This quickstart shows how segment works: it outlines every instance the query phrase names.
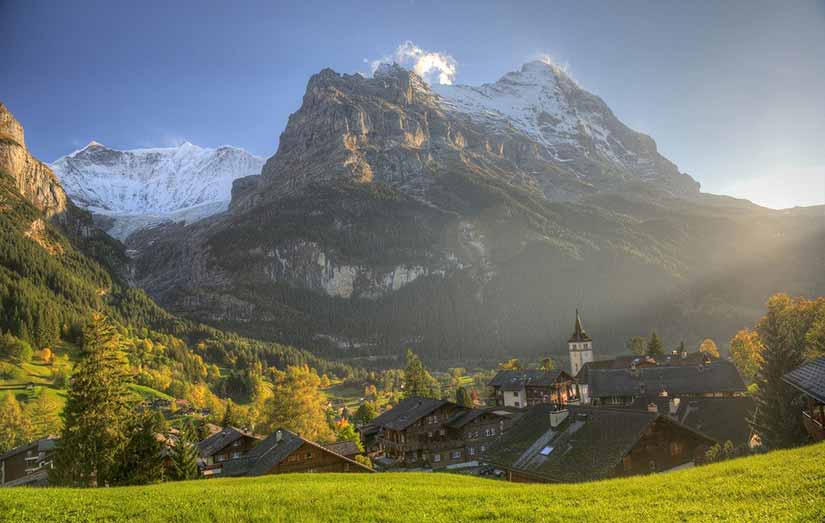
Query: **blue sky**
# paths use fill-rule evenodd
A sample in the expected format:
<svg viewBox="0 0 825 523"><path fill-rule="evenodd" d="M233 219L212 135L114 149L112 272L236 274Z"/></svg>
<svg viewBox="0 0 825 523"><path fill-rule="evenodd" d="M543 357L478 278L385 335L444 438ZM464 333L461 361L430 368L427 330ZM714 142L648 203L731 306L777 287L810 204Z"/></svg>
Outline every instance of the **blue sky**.
<svg viewBox="0 0 825 523"><path fill-rule="evenodd" d="M548 53L584 87L602 97L625 124L652 135L663 154L702 183L703 190L745 197L772 207L825 203L825 1L624 2L525 2L446 1L319 2L187 1L165 2L0 0L0 96L25 126L30 150L47 162L95 140L115 148L173 145L185 140L204 146L237 145L265 157L273 153L289 114L298 109L309 76L328 66L340 72L369 72L367 62L387 56L406 40L425 50L451 56L456 62L455 83L476 84L493 81L526 61Z"/></svg>

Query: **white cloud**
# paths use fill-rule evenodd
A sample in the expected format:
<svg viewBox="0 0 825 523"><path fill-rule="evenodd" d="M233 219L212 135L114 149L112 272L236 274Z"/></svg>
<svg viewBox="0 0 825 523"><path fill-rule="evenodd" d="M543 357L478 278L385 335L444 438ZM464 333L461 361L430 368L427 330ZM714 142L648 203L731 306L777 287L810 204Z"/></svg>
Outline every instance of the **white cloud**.
<svg viewBox="0 0 825 523"><path fill-rule="evenodd" d="M737 180L725 188L722 192L736 197L745 198L769 208L780 209L796 206L804 206L825 204L825 164L807 167L781 170L766 175Z"/></svg>
<svg viewBox="0 0 825 523"><path fill-rule="evenodd" d="M427 51L417 46L412 41L406 41L397 47L393 53L377 60L366 60L370 65L372 74L381 64L390 63L396 63L415 72L429 83L452 84L457 72L457 62L451 55L439 52Z"/></svg>

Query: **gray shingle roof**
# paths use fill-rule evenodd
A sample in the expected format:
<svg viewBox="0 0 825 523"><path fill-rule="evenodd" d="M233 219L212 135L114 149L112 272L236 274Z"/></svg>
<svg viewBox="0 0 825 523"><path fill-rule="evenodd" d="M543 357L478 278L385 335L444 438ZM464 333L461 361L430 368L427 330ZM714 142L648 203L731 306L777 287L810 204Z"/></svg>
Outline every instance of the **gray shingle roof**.
<svg viewBox="0 0 825 523"><path fill-rule="evenodd" d="M665 366L696 365L702 364L705 359L705 353L694 352L692 353L687 353L684 358L680 355L668 354L654 358L649 356L632 354L630 355L621 355L614 358L589 362L584 364L576 377L580 384L588 382L588 372L593 369L628 369L632 367L634 363L641 367L648 365L655 364Z"/></svg>
<svg viewBox="0 0 825 523"><path fill-rule="evenodd" d="M369 425L381 428L386 428L394 430L403 430L422 418L428 415L437 409L445 405L452 404L448 401L419 397L412 397L402 400L399 404L372 420Z"/></svg>
<svg viewBox="0 0 825 523"><path fill-rule="evenodd" d="M783 376L783 380L787 383L821 403L825 403L825 356L807 363Z"/></svg>
<svg viewBox="0 0 825 523"><path fill-rule="evenodd" d="M707 365L684 365L648 367L633 369L589 369L588 374L589 395L593 397L630 396L638 396L648 394L656 394L664 390L671 395L723 392L731 393L744 392L746 388L738 370L731 362L720 360Z"/></svg>
<svg viewBox="0 0 825 523"><path fill-rule="evenodd" d="M245 436L254 438L253 434L231 426L225 428L220 431L215 433L198 443L198 449L201 456L205 458L218 452L235 441Z"/></svg>
<svg viewBox="0 0 825 523"><path fill-rule="evenodd" d="M505 391L514 390L520 390L526 386L542 387L552 385L564 372L559 370L548 371L527 369L529 370L505 370L499 371L493 379L488 384L488 386L500 388Z"/></svg>
<svg viewBox="0 0 825 523"><path fill-rule="evenodd" d="M358 450L358 445L353 441L341 441L333 443L325 444L323 446L329 450L337 454L344 456L353 456L361 453L359 449Z"/></svg>
<svg viewBox="0 0 825 523"><path fill-rule="evenodd" d="M484 456L485 461L552 481L574 482L601 479L607 477L639 440L644 432L656 421L679 424L657 414L629 409L616 409L570 406L567 419L555 428L551 427L550 416L553 406L543 404L532 407ZM709 439L699 434L694 435L710 443ZM693 432L685 426L683 430Z"/></svg>

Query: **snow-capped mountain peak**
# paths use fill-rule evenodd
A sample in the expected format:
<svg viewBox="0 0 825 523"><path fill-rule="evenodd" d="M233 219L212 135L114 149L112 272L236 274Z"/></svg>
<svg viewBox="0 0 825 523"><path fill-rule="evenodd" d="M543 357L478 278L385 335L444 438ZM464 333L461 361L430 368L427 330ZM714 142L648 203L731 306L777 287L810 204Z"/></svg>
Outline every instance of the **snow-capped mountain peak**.
<svg viewBox="0 0 825 523"><path fill-rule="evenodd" d="M51 166L70 196L76 204L99 215L109 216L120 222L111 233L120 238L139 227L169 220L178 221L182 216L191 221L225 210L231 197L232 183L236 178L259 174L265 160L234 147L204 148L187 141L175 147L147 148L124 150L111 149L93 140L88 145L57 160Z"/></svg>

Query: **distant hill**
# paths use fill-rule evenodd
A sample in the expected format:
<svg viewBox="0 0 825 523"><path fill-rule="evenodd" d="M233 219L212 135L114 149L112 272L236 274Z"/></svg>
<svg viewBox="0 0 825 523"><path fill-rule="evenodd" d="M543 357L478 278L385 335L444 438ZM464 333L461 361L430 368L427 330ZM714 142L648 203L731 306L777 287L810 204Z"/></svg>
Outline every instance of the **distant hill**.
<svg viewBox="0 0 825 523"><path fill-rule="evenodd" d="M545 485L512 483L446 473L316 474L291 474L253 478L217 479L110 489L16 488L0 489L0 504L15 521L69 521L81 514L87 520L162 522L172 519L179 522L304 521L333 522L377 521L390 522L519 521L523 522L574 521L626 522L701 521L763 522L768 521L822 521L825 516L825 476L820 468L825 455L825 442L811 446L750 457L678 472L570 485Z"/></svg>

